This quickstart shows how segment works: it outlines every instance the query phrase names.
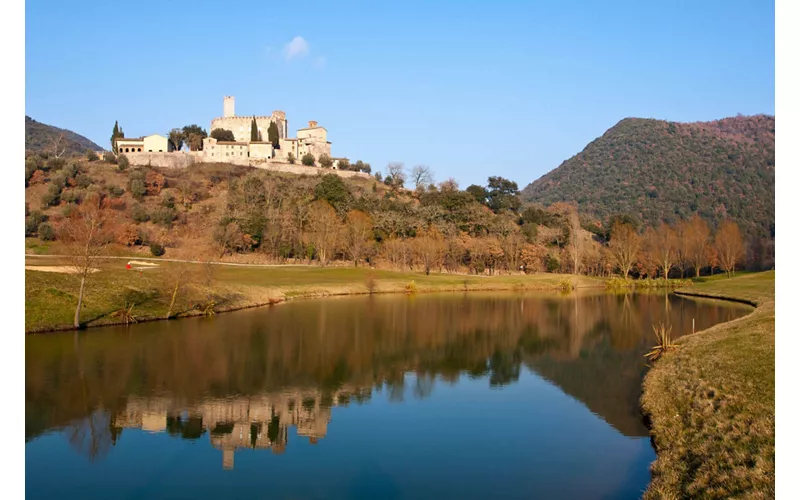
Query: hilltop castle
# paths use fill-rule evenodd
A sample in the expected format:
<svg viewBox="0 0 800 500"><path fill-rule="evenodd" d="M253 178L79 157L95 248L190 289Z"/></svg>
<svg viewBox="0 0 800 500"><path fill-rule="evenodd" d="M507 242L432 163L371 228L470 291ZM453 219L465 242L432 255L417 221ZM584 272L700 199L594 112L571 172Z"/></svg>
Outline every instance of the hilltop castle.
<svg viewBox="0 0 800 500"><path fill-rule="evenodd" d="M299 164L305 154L312 154L317 165L321 156L331 154L331 142L327 140L327 130L315 121L308 121L308 127L297 130L297 138L288 138L288 121L283 111L274 111L268 116L235 116L235 100L233 96L225 96L223 100L223 116L212 119L210 130L220 129L231 131L235 141L222 141L209 137L203 139L203 148L199 151L174 151L167 137L157 134L136 138L117 138L116 144L119 154L125 154L133 165L145 165L165 167L186 167L194 163L212 163L219 162L290 171L297 173L312 173ZM267 140L269 125L276 123L278 134L277 147ZM260 136L258 141L251 141L251 128L254 118ZM359 176L360 172L341 172L340 175ZM290 165L292 156L299 165ZM337 161L332 168L337 170Z"/></svg>
<svg viewBox="0 0 800 500"><path fill-rule="evenodd" d="M230 130L236 140L230 142L207 138L203 140L203 155L209 158L213 157L215 161L228 161L231 157L267 159L274 159L287 162L290 153L299 161L304 155L311 153L317 161L323 153L330 156L331 144L327 139L327 129L319 126L316 121L309 121L308 127L297 130L297 138L288 138L288 121L283 111L274 111L269 116L235 116L235 97L226 95L223 100L223 116L215 118L211 121L210 131L217 129ZM268 129L271 123L275 123L279 133L278 149L272 143L262 140L267 137ZM251 125L255 119L261 141L251 141Z"/></svg>

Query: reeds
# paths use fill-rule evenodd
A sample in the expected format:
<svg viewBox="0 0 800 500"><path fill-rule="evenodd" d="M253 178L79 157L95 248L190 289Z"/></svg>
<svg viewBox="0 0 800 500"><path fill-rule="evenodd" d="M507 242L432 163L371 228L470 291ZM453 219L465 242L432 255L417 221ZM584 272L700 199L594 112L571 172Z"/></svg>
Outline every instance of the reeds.
<svg viewBox="0 0 800 500"><path fill-rule="evenodd" d="M653 325L653 329L657 342L645 356L649 361L653 362L657 360L668 351L678 346L671 341L671 334L672 328L671 326L667 327L662 323L657 325Z"/></svg>

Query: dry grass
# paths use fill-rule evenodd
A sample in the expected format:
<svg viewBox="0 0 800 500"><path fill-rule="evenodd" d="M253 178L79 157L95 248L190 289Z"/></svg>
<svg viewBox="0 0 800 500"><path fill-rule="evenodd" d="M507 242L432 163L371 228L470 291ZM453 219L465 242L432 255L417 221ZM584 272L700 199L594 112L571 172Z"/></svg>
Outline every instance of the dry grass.
<svg viewBox="0 0 800 500"><path fill-rule="evenodd" d="M774 393L775 381L774 342L775 338L774 271L699 284L683 294L734 299L757 305L757 309L750 315L677 340L681 348L668 353L658 361L645 378L642 406L651 422L651 430L658 457L651 467L652 480L644 499L667 498L774 498L775 466L775 406Z"/></svg>

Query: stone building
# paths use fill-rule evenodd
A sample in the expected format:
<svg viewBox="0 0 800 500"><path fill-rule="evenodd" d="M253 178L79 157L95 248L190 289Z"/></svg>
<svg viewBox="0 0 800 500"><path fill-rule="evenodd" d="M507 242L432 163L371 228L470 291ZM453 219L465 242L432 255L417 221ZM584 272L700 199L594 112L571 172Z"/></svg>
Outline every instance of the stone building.
<svg viewBox="0 0 800 500"><path fill-rule="evenodd" d="M215 129L231 130L237 142L249 142L251 138L251 126L253 118L255 118L259 133L265 142L268 138L268 128L271 122L275 122L278 128L279 138L283 138L288 137L288 123L285 113L279 110L273 111L271 115L265 116L235 116L234 100L234 96L225 96L223 104L223 116L215 118L211 121L211 127L209 133Z"/></svg>
<svg viewBox="0 0 800 500"><path fill-rule="evenodd" d="M225 156L246 157L260 159L273 159L287 162L290 152L299 163L305 154L311 153L317 161L322 154L331 155L331 143L327 139L327 130L315 121L309 121L308 127L297 130L297 138L289 138L288 133L288 121L283 111L274 111L270 116L234 116L234 96L225 96L223 103L224 116L211 120L211 131L218 128L231 131L236 139L232 142L221 142L210 138L204 139L203 156L213 157L215 161L225 161ZM268 141L268 129L271 122L276 122L279 132L279 146L276 150ZM260 136L260 141L251 141L251 128L254 117ZM238 148L243 145L247 145L246 149Z"/></svg>
<svg viewBox="0 0 800 500"><path fill-rule="evenodd" d="M153 134L145 137L133 138L119 138L115 140L117 148L119 154L137 153L150 152L148 153L165 152L172 152L171 145L166 137L158 134Z"/></svg>

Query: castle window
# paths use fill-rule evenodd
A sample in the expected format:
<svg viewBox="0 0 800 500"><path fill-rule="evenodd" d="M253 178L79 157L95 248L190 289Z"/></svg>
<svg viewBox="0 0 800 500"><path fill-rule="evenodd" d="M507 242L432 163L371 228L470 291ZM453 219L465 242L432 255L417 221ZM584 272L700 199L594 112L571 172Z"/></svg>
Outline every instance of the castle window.
<svg viewBox="0 0 800 500"><path fill-rule="evenodd" d="M136 151L141 152L141 148L137 148L139 149Z"/></svg>

